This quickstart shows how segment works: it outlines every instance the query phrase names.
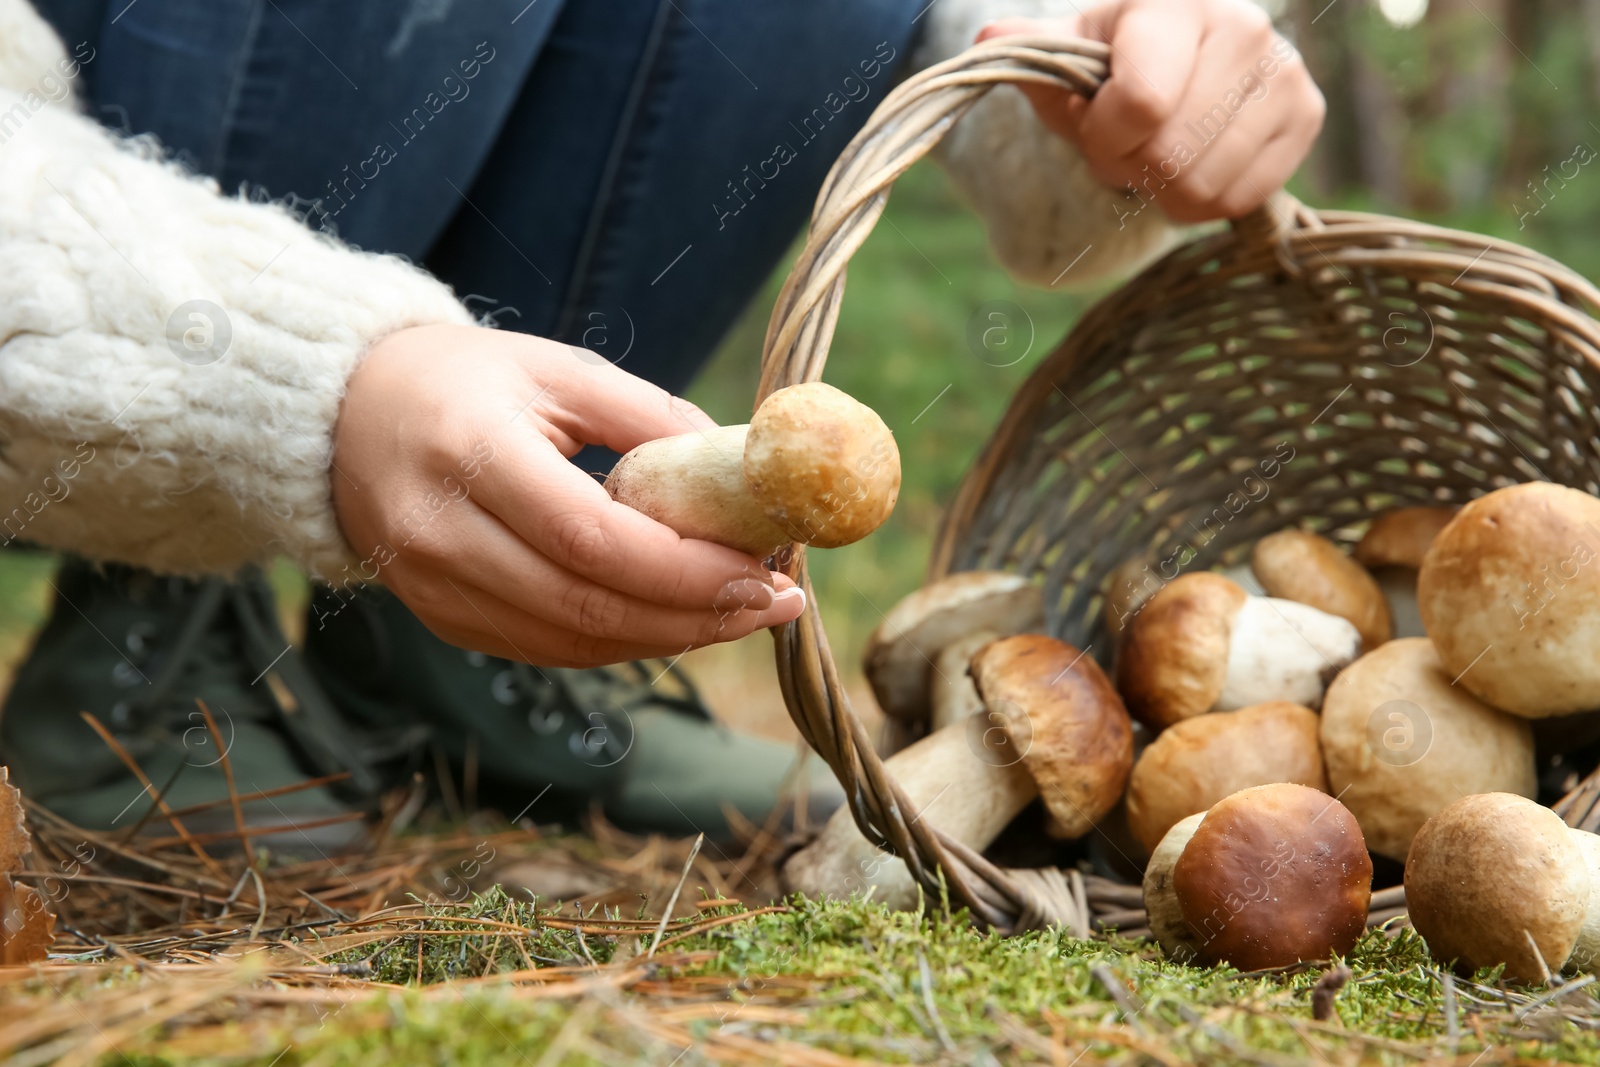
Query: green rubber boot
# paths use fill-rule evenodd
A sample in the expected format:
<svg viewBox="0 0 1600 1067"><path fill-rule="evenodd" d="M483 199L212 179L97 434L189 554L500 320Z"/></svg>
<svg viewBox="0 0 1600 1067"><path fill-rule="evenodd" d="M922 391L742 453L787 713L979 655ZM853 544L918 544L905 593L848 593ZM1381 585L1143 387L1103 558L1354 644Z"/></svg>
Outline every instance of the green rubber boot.
<svg viewBox="0 0 1600 1067"><path fill-rule="evenodd" d="M377 784L332 718L331 705L316 691L277 623L270 591L257 574L239 584L166 578L123 565L97 569L82 561L69 561L57 572L52 613L16 676L0 713L0 762L10 766L11 780L43 807L84 828L172 836L176 831L156 809L154 792L173 810L210 805L181 818L185 828L220 853L239 848L221 753L226 752L239 795L268 792L341 771L355 772L339 788L312 787L244 803L247 827L278 831L254 836L256 845L304 857L360 844L365 832L361 821L346 818L373 793ZM83 718L90 712L137 763L152 784L144 785ZM203 699L213 714L221 749L196 702Z"/></svg>
<svg viewBox="0 0 1600 1067"><path fill-rule="evenodd" d="M741 735L716 723L686 678L659 662L586 670L537 668L456 648L438 639L392 594L370 587L353 597L322 588L313 595L307 626L306 662L347 719L363 730L402 725L426 729L429 750L415 756L417 769L449 768L445 794L498 808L514 820L574 823L596 802L610 820L626 831L729 836L725 804L760 825L794 781L799 757L795 747ZM807 780L808 817L825 817L843 798L826 765L811 755L801 765Z"/></svg>

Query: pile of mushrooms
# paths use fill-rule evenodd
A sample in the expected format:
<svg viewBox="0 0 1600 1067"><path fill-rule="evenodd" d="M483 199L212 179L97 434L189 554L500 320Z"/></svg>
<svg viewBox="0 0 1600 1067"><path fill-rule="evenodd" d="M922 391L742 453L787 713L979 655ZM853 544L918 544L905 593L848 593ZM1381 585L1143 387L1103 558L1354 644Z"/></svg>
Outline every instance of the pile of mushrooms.
<svg viewBox="0 0 1600 1067"><path fill-rule="evenodd" d="M1563 970L1600 968L1600 836L1570 828L1538 802L1534 722L1600 710L1600 499L1572 488L1534 482L1498 489L1461 507L1407 506L1377 516L1351 552L1307 529L1282 529L1251 546L1248 569L1166 575L1141 554L1114 569L1101 593L1115 686L1091 655L1048 635L1047 605L1031 577L995 572L957 573L915 592L890 611L867 645L864 670L881 710L914 742L886 759L908 826L921 820L978 853L1037 800L1048 836L1072 841L1094 833L1114 810L1125 817L1130 847L1148 853L1142 886L1150 930L1174 958L1256 970L1349 952L1366 925L1375 855L1403 862L1408 917L1438 959L1469 968L1503 965L1507 979L1537 983ZM847 544L882 524L898 493L899 465L891 434L871 411L830 387L811 383L773 393L750 424L648 443L624 457L606 484L612 495L679 530L765 557L791 540L822 546ZM845 808L783 866L785 888L815 896L867 895L894 908L918 907L922 890L903 861L863 835Z"/></svg>

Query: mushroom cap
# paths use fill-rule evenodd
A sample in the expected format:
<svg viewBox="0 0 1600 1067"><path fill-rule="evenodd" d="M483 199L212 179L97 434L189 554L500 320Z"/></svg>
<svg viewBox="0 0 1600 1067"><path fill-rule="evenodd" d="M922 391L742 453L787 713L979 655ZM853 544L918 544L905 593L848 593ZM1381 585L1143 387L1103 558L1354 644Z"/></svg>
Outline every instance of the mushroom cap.
<svg viewBox="0 0 1600 1067"><path fill-rule="evenodd" d="M810 382L779 389L763 402L752 418L743 456L743 468L750 492L774 522L797 541L819 547L837 547L855 542L878 528L894 509L901 482L900 457L892 434L875 411L826 383Z"/></svg>
<svg viewBox="0 0 1600 1067"><path fill-rule="evenodd" d="M1530 724L1492 708L1451 682L1428 638L1393 639L1345 668L1330 686L1321 712L1321 740L1329 787L1356 816L1372 851L1402 861L1422 824L1464 793L1505 792L1534 796L1537 787L1534 743Z"/></svg>
<svg viewBox="0 0 1600 1067"><path fill-rule="evenodd" d="M1148 599L1166 583L1153 568L1154 556L1147 554L1126 559L1106 576L1103 588L1102 619L1107 632L1114 638L1119 638Z"/></svg>
<svg viewBox="0 0 1600 1067"><path fill-rule="evenodd" d="M1132 724L1119 696L1097 663L1075 647L1044 635L1026 634L996 640L983 648L972 661L971 671L991 721L999 720L1034 780L1047 810L1052 837L1074 838L1087 834L1120 800L1133 762ZM970 721L983 724L983 716Z"/></svg>
<svg viewBox="0 0 1600 1067"><path fill-rule="evenodd" d="M1133 834L1151 853L1173 825L1192 814L1202 812L1229 795L1252 786L1289 782L1324 791L1328 790L1319 740L1319 718L1312 710L1290 702L1274 701L1226 712L1218 712L1184 720L1163 731L1140 755L1130 776L1127 795L1128 822Z"/></svg>
<svg viewBox="0 0 1600 1067"><path fill-rule="evenodd" d="M1173 883L1173 868L1205 816L1203 811L1180 820L1171 827L1152 851L1143 876L1142 889L1148 924L1152 934L1170 959L1183 963L1192 963L1200 959L1202 943L1184 920Z"/></svg>
<svg viewBox="0 0 1600 1067"><path fill-rule="evenodd" d="M1118 687L1133 715L1157 730L1189 717L1206 713L1217 703L1225 683L1234 619L1249 597L1239 584L1214 573L1194 572L1176 578L1149 597L1124 634L1118 669Z"/></svg>
<svg viewBox="0 0 1600 1067"><path fill-rule="evenodd" d="M1459 508L1438 506L1410 506L1387 512L1376 518L1352 552L1355 561L1367 568L1392 567L1419 568L1426 551L1437 535L1457 514Z"/></svg>
<svg viewBox="0 0 1600 1067"><path fill-rule="evenodd" d="M1417 833L1404 868L1405 898L1410 921L1438 961L1454 960L1471 969L1505 963L1505 976L1524 983L1541 983L1546 977L1540 958L1550 974L1558 973L1576 946L1592 888L1583 849L1573 840L1560 816L1531 800L1509 793L1491 792L1462 797L1438 812Z"/></svg>
<svg viewBox="0 0 1600 1067"><path fill-rule="evenodd" d="M1540 482L1502 488L1470 503L1436 536L1419 572L1418 598L1422 619L1446 669L1473 693L1500 709L1528 718L1563 715L1600 707L1600 604L1600 500L1576 489Z"/></svg>
<svg viewBox="0 0 1600 1067"><path fill-rule="evenodd" d="M927 712L930 695L930 675L933 663L946 646L974 632L985 631L1008 635L1044 625L1042 592L1025 577L996 570L955 573L913 592L891 609L869 638L864 654L864 671L883 713L901 720L917 720Z"/></svg>
<svg viewBox="0 0 1600 1067"><path fill-rule="evenodd" d="M1173 881L1184 920L1201 944L1201 959L1229 963L1241 970L1256 970L1349 953L1364 931L1371 895L1372 863L1354 816L1334 798L1307 786L1281 783L1248 788L1225 798L1209 810L1173 867Z"/></svg>
<svg viewBox="0 0 1600 1067"><path fill-rule="evenodd" d="M1391 638L1391 623L1388 606L1374 578L1330 540L1304 530L1289 528L1260 539L1252 549L1251 568L1269 596L1296 601L1350 621L1357 629L1367 650L1374 648Z"/></svg>

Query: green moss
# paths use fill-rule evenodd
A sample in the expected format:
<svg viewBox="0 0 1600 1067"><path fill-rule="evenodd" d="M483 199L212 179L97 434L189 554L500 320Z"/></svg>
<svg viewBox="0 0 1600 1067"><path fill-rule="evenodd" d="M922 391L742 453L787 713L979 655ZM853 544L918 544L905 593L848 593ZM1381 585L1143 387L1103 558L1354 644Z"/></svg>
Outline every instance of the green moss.
<svg viewBox="0 0 1600 1067"><path fill-rule="evenodd" d="M1414 933L1367 935L1346 962L1352 975L1335 998L1336 1019L1314 1020L1311 995L1326 968L1267 974L1175 965L1146 943L1079 940L1057 930L1007 938L974 930L962 915L893 913L871 904L795 902L793 909L711 929L678 942L654 962L633 968L642 983L562 987L563 996L535 998L503 986L434 983L525 967L522 952L568 966L584 954L573 933L548 926L556 911L510 900L497 890L428 921L423 939L423 984L406 992L350 997L334 1010L288 1016L269 1039L219 1040L203 1054L178 1053L155 1036L138 1063L347 1064L555 1064L671 1062L693 1039L702 1063L732 1055L728 1041L757 1041L776 1060L799 1063L794 1044L876 1062L1049 1062L1051 1041L1059 1042L1067 1062L1149 1058L1174 1063L1410 1063L1431 1058L1514 1057L1600 1063L1599 1005L1583 989L1530 1010L1530 992L1495 988L1492 972L1457 981L1455 1036L1451 1037L1441 974ZM345 963L367 959L382 980L415 985L418 938L407 934L377 948L344 954ZM586 939L596 960L626 965L640 954L648 934ZM466 915L524 925L535 933L519 939L486 937Z"/></svg>

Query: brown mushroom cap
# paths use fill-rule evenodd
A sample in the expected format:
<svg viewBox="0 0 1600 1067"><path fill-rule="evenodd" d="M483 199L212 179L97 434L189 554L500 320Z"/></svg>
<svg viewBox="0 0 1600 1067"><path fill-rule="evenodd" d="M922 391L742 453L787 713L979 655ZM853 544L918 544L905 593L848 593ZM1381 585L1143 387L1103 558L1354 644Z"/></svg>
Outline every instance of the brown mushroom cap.
<svg viewBox="0 0 1600 1067"><path fill-rule="evenodd" d="M892 434L877 413L836 388L818 381L778 389L761 404L752 418L743 456L743 470L751 493L769 517L794 540L819 547L837 547L855 542L878 528L893 510L901 483L900 458Z"/></svg>
<svg viewBox="0 0 1600 1067"><path fill-rule="evenodd" d="M972 661L971 671L990 718L1002 722L1013 747L1023 753L1023 762L1033 776L1050 817L1050 832L1056 837L1075 838L1087 833L1120 800L1133 760L1131 723L1119 696L1095 661L1070 645L1046 636L1025 634L990 642Z"/></svg>
<svg viewBox="0 0 1600 1067"><path fill-rule="evenodd" d="M1373 576L1327 539L1304 530L1289 528L1260 539L1252 549L1251 568L1269 596L1292 600L1349 620L1357 628L1367 649L1373 649L1391 638L1391 621L1387 604Z"/></svg>
<svg viewBox="0 0 1600 1067"><path fill-rule="evenodd" d="M1166 583L1153 568L1154 556L1146 554L1126 560L1111 571L1103 585L1102 619L1107 632L1114 638L1119 638L1128 627L1145 602Z"/></svg>
<svg viewBox="0 0 1600 1067"><path fill-rule="evenodd" d="M1371 894L1372 864L1355 818L1335 798L1305 786L1283 783L1248 788L1220 801L1208 811L1173 868L1173 881L1183 918L1201 944L1201 959L1228 963L1241 970L1259 970L1349 953L1364 931Z"/></svg>
<svg viewBox="0 0 1600 1067"><path fill-rule="evenodd" d="M1007 635L1044 625L1042 593L1026 577L995 570L955 573L911 593L890 610L868 640L864 655L864 671L883 713L901 720L915 720L927 713L930 696L930 675L934 661L946 647L970 634L983 631Z"/></svg>
<svg viewBox="0 0 1600 1067"><path fill-rule="evenodd" d="M1375 519L1352 553L1356 562L1368 568L1393 567L1419 568L1427 550L1437 535L1457 514L1458 508L1435 506L1411 506L1387 512Z"/></svg>
<svg viewBox="0 0 1600 1067"><path fill-rule="evenodd" d="M1528 723L1488 706L1451 681L1426 637L1391 640L1344 669L1330 686L1321 713L1321 740L1329 787L1356 816L1372 851L1402 861L1423 823L1464 793L1501 791L1533 796L1537 786L1533 735Z"/></svg>
<svg viewBox="0 0 1600 1067"><path fill-rule="evenodd" d="M1576 489L1540 482L1502 488L1466 505L1433 541L1419 573L1418 598L1423 622L1447 670L1473 693L1498 708L1530 719L1600 709L1600 562L1600 500Z"/></svg>
<svg viewBox="0 0 1600 1067"><path fill-rule="evenodd" d="M1171 827L1185 817L1206 810L1225 797L1249 787L1281 782L1295 783L1326 792L1327 788L1319 739L1319 716L1301 705L1278 701L1187 719L1164 730L1140 755L1130 776L1127 795L1128 824L1147 852L1152 852Z"/></svg>
<svg viewBox="0 0 1600 1067"><path fill-rule="evenodd" d="M1234 619L1249 597L1242 587L1220 575L1198 571L1178 577L1147 599L1124 635L1118 670L1118 687L1132 713L1156 730L1210 710L1216 703L1224 687Z"/></svg>
<svg viewBox="0 0 1600 1067"><path fill-rule="evenodd" d="M1590 876L1583 853L1558 815L1531 800L1508 793L1482 793L1460 798L1429 819L1416 835L1405 866L1405 895L1410 922L1427 943L1431 954L1442 962L1454 960L1471 969L1504 963L1507 978L1534 984L1561 970L1576 945L1590 898Z"/></svg>
<svg viewBox="0 0 1600 1067"><path fill-rule="evenodd" d="M1202 943L1184 920L1173 882L1173 868L1205 816L1202 812L1188 816L1173 825L1153 850L1142 879L1142 890L1148 924L1153 935L1170 959L1186 964L1199 961Z"/></svg>

